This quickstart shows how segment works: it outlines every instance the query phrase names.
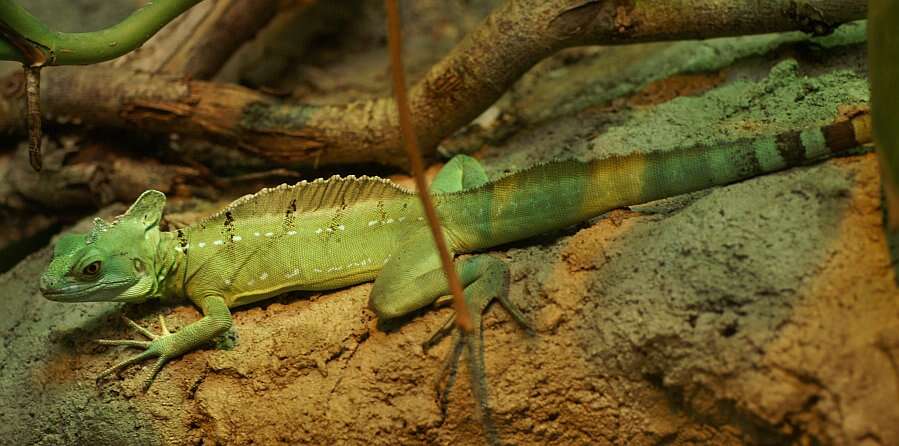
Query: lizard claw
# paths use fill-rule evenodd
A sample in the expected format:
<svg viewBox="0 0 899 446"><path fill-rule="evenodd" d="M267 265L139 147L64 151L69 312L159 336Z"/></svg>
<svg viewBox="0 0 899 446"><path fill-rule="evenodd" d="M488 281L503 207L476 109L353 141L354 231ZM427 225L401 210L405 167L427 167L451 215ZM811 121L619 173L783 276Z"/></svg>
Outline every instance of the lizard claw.
<svg viewBox="0 0 899 446"><path fill-rule="evenodd" d="M158 357L152 368L150 373L143 383L143 390L147 391L158 373L163 367L167 361L177 355L168 352L169 340L172 335L165 323L163 316L159 315L161 334L158 335L141 326L125 316L122 317L127 324L150 340L134 340L130 339L114 340L102 339L95 341L101 345L117 346L121 345L145 349L141 353L119 362L99 373L97 377L97 381L106 376L121 370L131 365L152 357Z"/></svg>

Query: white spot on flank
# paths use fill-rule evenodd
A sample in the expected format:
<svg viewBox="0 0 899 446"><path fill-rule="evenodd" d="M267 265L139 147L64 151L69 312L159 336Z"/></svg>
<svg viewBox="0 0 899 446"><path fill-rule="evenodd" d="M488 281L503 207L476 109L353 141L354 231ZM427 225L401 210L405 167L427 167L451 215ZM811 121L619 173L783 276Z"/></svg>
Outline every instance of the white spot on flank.
<svg viewBox="0 0 899 446"><path fill-rule="evenodd" d="M290 236L296 235L297 233L296 231L292 230L290 231L289 231L286 233Z"/></svg>
<svg viewBox="0 0 899 446"><path fill-rule="evenodd" d="M260 232L254 232L254 234L257 238L258 237L261 235Z"/></svg>
<svg viewBox="0 0 899 446"><path fill-rule="evenodd" d="M285 277L289 279L299 274L299 270L298 269L294 269L292 272L288 273L285 274Z"/></svg>
<svg viewBox="0 0 899 446"><path fill-rule="evenodd" d="M242 240L242 237L238 235L234 235L233 237L232 235L232 240L236 242Z"/></svg>
<svg viewBox="0 0 899 446"><path fill-rule="evenodd" d="M394 219L391 218L386 221L385 220L385 224L390 224L394 222Z"/></svg>
<svg viewBox="0 0 899 446"><path fill-rule="evenodd" d="M178 246L174 246L176 247L174 248L176 252L183 252L183 248L179 245Z"/></svg>
<svg viewBox="0 0 899 446"><path fill-rule="evenodd" d="M267 279L268 275L268 273L264 272L259 276L260 281L261 280L263 280Z"/></svg>
<svg viewBox="0 0 899 446"><path fill-rule="evenodd" d="M402 222L407 218L404 216L400 217L398 219L399 222Z"/></svg>
<svg viewBox="0 0 899 446"><path fill-rule="evenodd" d="M368 226L373 226L379 223L378 222L377 220L372 220L368 222Z"/></svg>
<svg viewBox="0 0 899 446"><path fill-rule="evenodd" d="M206 246L206 243L204 242L199 242L198 245L199 248L202 248Z"/></svg>
<svg viewBox="0 0 899 446"><path fill-rule="evenodd" d="M346 268L357 267L363 267L372 262L371 258L367 258L362 260L358 262L352 262L346 266L348 267Z"/></svg>
<svg viewBox="0 0 899 446"><path fill-rule="evenodd" d="M272 232L268 232L264 234L266 235L264 236L268 237L272 237L274 234Z"/></svg>
<svg viewBox="0 0 899 446"><path fill-rule="evenodd" d="M418 222L419 221L423 221L425 219L422 217L417 217Z"/></svg>
<svg viewBox="0 0 899 446"><path fill-rule="evenodd" d="M345 225L342 224L337 227L338 230L345 230Z"/></svg>
<svg viewBox="0 0 899 446"><path fill-rule="evenodd" d="M229 279L224 279L224 284L227 285L231 285L231 280Z"/></svg>
<svg viewBox="0 0 899 446"><path fill-rule="evenodd" d="M321 228L319 228L314 232L317 234L319 234L323 232Z"/></svg>
<svg viewBox="0 0 899 446"><path fill-rule="evenodd" d="M322 271L321 269L315 268L312 270L317 273L321 273Z"/></svg>
<svg viewBox="0 0 899 446"><path fill-rule="evenodd" d="M222 245L223 243L223 241L221 240L216 240L212 243L215 245Z"/></svg>

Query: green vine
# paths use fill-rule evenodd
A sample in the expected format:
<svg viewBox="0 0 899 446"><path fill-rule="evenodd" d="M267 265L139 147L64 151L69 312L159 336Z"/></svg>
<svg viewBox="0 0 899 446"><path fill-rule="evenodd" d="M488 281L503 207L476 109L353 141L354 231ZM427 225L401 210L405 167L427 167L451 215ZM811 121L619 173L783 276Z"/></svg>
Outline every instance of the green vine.
<svg viewBox="0 0 899 446"><path fill-rule="evenodd" d="M17 61L27 65L77 65L98 63L124 55L140 46L166 24L201 0L152 0L115 25L98 31L73 33L59 32L51 30L41 21L12 0L0 0L0 27L6 32L0 33L0 60ZM34 50L42 54L42 60L35 60L34 55L23 54L20 43L9 41L16 37L25 42Z"/></svg>

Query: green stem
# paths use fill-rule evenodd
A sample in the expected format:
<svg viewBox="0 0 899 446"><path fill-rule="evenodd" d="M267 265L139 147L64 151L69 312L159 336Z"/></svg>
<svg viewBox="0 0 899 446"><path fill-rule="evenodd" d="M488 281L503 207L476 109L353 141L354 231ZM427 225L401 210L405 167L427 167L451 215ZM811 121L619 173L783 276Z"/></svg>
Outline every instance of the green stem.
<svg viewBox="0 0 899 446"><path fill-rule="evenodd" d="M105 29L92 32L68 33L52 31L38 19L12 0L0 0L0 20L13 31L24 37L48 56L47 65L74 65L98 63L121 56L139 47L166 24L201 0L152 0L117 24ZM29 63L25 56L9 42L0 37L0 60L9 60Z"/></svg>

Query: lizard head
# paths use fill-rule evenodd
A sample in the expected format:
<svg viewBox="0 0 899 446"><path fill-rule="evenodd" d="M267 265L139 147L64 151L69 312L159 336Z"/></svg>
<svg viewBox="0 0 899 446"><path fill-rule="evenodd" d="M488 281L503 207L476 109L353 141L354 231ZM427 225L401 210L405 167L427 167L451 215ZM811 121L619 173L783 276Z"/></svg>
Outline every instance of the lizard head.
<svg viewBox="0 0 899 446"><path fill-rule="evenodd" d="M140 302L154 294L158 286L154 264L160 233L158 226L165 203L165 195L155 190L150 190L143 193L127 211L109 224L100 218L94 219L94 227L86 234L66 234L59 239L55 247L52 261L40 279L40 291L47 299L66 302L105 301Z"/></svg>

